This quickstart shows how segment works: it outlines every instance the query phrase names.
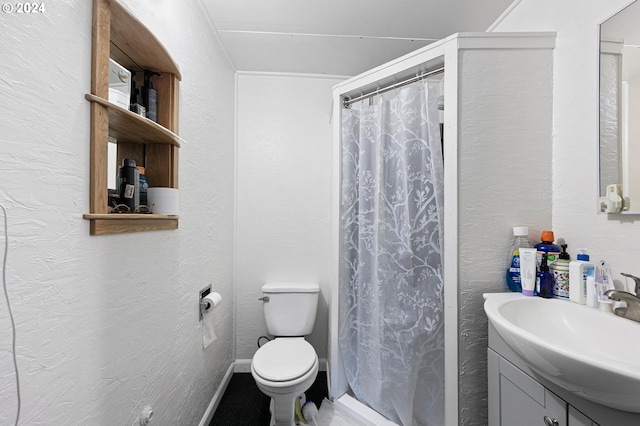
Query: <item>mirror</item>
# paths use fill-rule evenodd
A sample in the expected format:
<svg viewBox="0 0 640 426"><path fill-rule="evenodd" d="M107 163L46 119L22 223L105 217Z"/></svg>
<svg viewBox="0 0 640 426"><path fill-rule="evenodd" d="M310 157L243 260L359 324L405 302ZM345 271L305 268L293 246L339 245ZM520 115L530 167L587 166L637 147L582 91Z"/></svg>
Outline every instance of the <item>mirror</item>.
<svg viewBox="0 0 640 426"><path fill-rule="evenodd" d="M640 2L636 1L600 25L600 94L599 183L600 211L612 213L640 214L640 120L632 119L640 115L640 24Z"/></svg>

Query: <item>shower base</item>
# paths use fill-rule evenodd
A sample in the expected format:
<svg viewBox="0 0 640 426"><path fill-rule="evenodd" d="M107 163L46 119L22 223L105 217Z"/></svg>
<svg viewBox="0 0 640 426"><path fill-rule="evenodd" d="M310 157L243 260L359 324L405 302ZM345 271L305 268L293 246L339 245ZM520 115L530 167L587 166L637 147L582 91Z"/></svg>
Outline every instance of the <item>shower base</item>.
<svg viewBox="0 0 640 426"><path fill-rule="evenodd" d="M398 426L397 424L387 419L374 410L363 404L353 397L348 394L344 394L336 400L335 399L334 404L348 411L353 416L365 424L371 426Z"/></svg>

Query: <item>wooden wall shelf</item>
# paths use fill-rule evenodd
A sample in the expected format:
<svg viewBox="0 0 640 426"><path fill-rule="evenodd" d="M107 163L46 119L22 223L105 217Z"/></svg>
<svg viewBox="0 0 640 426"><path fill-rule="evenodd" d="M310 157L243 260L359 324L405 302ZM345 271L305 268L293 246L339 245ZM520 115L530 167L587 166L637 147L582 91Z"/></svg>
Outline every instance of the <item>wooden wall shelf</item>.
<svg viewBox="0 0 640 426"><path fill-rule="evenodd" d="M173 230L178 228L178 222L179 216L173 216L149 214L84 214L83 217L91 221L91 235L102 235L159 230Z"/></svg>
<svg viewBox="0 0 640 426"><path fill-rule="evenodd" d="M109 117L109 135L118 140L118 143L170 144L180 148L179 138L176 134L156 123L97 96L90 94L86 94L85 98L91 102L95 102L107 108Z"/></svg>
<svg viewBox="0 0 640 426"><path fill-rule="evenodd" d="M90 189L90 212L82 216L91 222L90 229L92 235L98 235L157 230L178 229L178 216L135 214L108 214L108 153L109 135L117 141L117 164L125 158L135 159L137 165L144 166L151 186L178 188L178 156L180 144L178 129L179 82L181 78L179 67L156 37L139 21L115 0L93 0L93 11L91 79L91 93L84 95L90 103L91 118ZM137 73L135 79L140 87L141 70L150 70L160 74L152 79L157 95L157 123L109 102L109 59Z"/></svg>

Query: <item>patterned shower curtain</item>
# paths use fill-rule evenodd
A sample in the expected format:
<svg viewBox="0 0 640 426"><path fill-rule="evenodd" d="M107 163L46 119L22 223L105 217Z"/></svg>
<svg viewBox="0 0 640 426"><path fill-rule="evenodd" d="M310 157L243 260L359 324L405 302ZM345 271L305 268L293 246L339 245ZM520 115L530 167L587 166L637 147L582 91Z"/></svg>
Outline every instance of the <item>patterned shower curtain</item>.
<svg viewBox="0 0 640 426"><path fill-rule="evenodd" d="M340 318L339 345L350 388L355 397L391 420L402 425L427 425L440 426L444 424L444 350L442 236L443 222L443 163L438 115L436 83L425 81L401 89L392 100L379 99L374 105L342 110L341 253L340 278Z"/></svg>

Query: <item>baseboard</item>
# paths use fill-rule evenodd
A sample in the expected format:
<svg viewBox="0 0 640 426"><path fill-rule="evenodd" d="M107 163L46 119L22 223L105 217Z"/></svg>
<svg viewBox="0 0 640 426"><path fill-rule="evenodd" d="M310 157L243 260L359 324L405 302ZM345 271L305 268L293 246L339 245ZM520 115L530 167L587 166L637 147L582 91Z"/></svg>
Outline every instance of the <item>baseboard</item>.
<svg viewBox="0 0 640 426"><path fill-rule="evenodd" d="M252 359L236 359L235 363L234 364L234 372L237 373L250 373L251 371L251 365Z"/></svg>
<svg viewBox="0 0 640 426"><path fill-rule="evenodd" d="M231 363L225 374L221 383L213 397L202 419L199 424L199 426L208 426L211 422L214 414L219 404L221 399L224 394L234 372L234 364L236 363Z"/></svg>

